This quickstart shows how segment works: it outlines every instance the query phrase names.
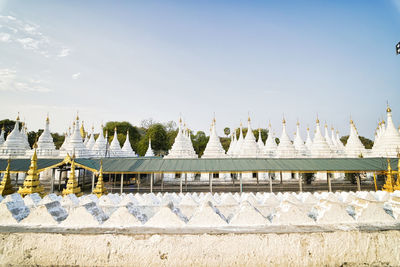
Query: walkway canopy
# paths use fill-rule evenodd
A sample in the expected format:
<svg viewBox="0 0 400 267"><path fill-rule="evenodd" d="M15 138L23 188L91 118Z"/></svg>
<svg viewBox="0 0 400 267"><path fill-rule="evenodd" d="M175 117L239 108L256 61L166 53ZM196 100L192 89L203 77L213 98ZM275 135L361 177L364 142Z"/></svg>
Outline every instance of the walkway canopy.
<svg viewBox="0 0 400 267"><path fill-rule="evenodd" d="M103 160L103 173L160 173L164 172L177 173L186 173L234 172L300 172L305 173L322 171L333 172L382 172L387 170L387 158L331 158L277 159L237 159L174 159L152 158L135 158L105 158L101 159L87 158L89 159L80 158L75 160L77 166L94 172L98 172L100 168L100 160ZM39 172L49 169L55 168L70 163L71 158L67 157L64 160L60 159L38 159L37 163ZM30 159L12 159L10 165L10 172L25 172L29 169L30 163ZM0 159L0 172L5 172L7 165L7 159ZM398 158L390 158L392 170L396 171L398 166Z"/></svg>

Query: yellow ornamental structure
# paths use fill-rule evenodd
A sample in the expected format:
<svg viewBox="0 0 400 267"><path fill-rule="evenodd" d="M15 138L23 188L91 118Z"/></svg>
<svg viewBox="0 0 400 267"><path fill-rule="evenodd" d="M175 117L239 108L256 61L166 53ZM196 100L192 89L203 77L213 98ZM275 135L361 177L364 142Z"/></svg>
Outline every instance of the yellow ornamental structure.
<svg viewBox="0 0 400 267"><path fill-rule="evenodd" d="M388 169L386 173L387 178L385 183L382 188L382 190L389 192L393 192L394 190L394 184L393 175L389 159L387 159L388 165Z"/></svg>
<svg viewBox="0 0 400 267"><path fill-rule="evenodd" d="M400 157L398 157L397 175L397 180L396 184L395 184L393 189L395 190L393 191L400 190Z"/></svg>
<svg viewBox="0 0 400 267"><path fill-rule="evenodd" d="M30 194L37 193L42 196L44 195L44 190L43 188L40 184L39 177L39 173L37 169L37 158L36 149L35 147L34 153L31 159L31 163L26 177L24 181L23 186L19 188L18 193L23 197Z"/></svg>
<svg viewBox="0 0 400 267"><path fill-rule="evenodd" d="M6 171L2 180L0 184L0 195L5 196L11 194L13 194L15 191L11 183L10 172L10 160L8 160Z"/></svg>
<svg viewBox="0 0 400 267"><path fill-rule="evenodd" d="M103 176L103 169L102 160L100 163L100 167L98 180L96 186L93 191L92 193L96 195L99 199L102 195L104 195L108 194L107 190L104 185Z"/></svg>
<svg viewBox="0 0 400 267"><path fill-rule="evenodd" d="M62 195L65 196L69 194L74 194L79 197L80 196L84 193L81 192L81 188L78 186L78 182L75 176L75 163L74 158L71 163L71 168L69 177L67 183L66 190L65 188L62 192Z"/></svg>

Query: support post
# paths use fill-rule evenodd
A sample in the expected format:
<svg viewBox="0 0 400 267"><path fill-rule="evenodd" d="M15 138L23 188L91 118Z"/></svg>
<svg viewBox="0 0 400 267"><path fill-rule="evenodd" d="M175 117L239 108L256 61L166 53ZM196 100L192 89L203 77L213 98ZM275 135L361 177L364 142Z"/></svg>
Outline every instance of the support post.
<svg viewBox="0 0 400 267"><path fill-rule="evenodd" d="M302 192L303 192L302 187L302 177L301 173L298 173L299 185L299 191Z"/></svg>
<svg viewBox="0 0 400 267"><path fill-rule="evenodd" d="M18 189L18 182L19 174L17 171L16 176L16 186Z"/></svg>
<svg viewBox="0 0 400 267"><path fill-rule="evenodd" d="M259 184L259 172L257 172L256 175L256 183L258 187Z"/></svg>
<svg viewBox="0 0 400 267"><path fill-rule="evenodd" d="M185 173L185 191L187 192L188 191L187 188L187 173Z"/></svg>
<svg viewBox="0 0 400 267"><path fill-rule="evenodd" d="M161 192L163 192L164 182L164 176L162 172L161 174Z"/></svg>
<svg viewBox="0 0 400 267"><path fill-rule="evenodd" d="M284 183L283 182L283 179L282 170L280 173L280 184Z"/></svg>
<svg viewBox="0 0 400 267"><path fill-rule="evenodd" d="M180 193L182 193L183 189L183 176L182 178L183 174L184 173L181 173L180 178Z"/></svg>
<svg viewBox="0 0 400 267"><path fill-rule="evenodd" d="M60 169L59 179L58 188L59 193L61 190L61 179L63 171L64 170Z"/></svg>
<svg viewBox="0 0 400 267"><path fill-rule="evenodd" d="M242 195L243 191L243 185L242 176L242 172L240 172L240 178L239 176L240 180L240 192Z"/></svg>
<svg viewBox="0 0 400 267"><path fill-rule="evenodd" d="M210 193L214 192L212 190L212 188L213 174L211 173L209 173L209 179Z"/></svg>
<svg viewBox="0 0 400 267"><path fill-rule="evenodd" d="M82 184L81 188L82 190L83 191L84 191L85 181L86 169L83 169Z"/></svg>
<svg viewBox="0 0 400 267"><path fill-rule="evenodd" d="M373 175L374 181L375 191L378 191L377 186L376 176L376 172L374 172ZM400 171L399 169L398 171Z"/></svg>
<svg viewBox="0 0 400 267"><path fill-rule="evenodd" d="M123 192L124 177L124 174L121 174L121 181L120 190L120 194L124 193Z"/></svg>
<svg viewBox="0 0 400 267"><path fill-rule="evenodd" d="M357 175L356 182L357 180L357 191L361 191L360 179L360 175Z"/></svg>
<svg viewBox="0 0 400 267"><path fill-rule="evenodd" d="M272 182L272 176L270 172L269 175L269 181L270 193L273 193Z"/></svg>
<svg viewBox="0 0 400 267"><path fill-rule="evenodd" d="M150 176L150 193L154 192L153 191L153 187L154 173L151 173Z"/></svg>
<svg viewBox="0 0 400 267"><path fill-rule="evenodd" d="M52 171L51 181L51 185L50 192L53 193L54 193L54 187L55 173L55 168L53 168Z"/></svg>
<svg viewBox="0 0 400 267"><path fill-rule="evenodd" d="M140 190L140 173L138 173L137 182L137 191L139 194Z"/></svg>
<svg viewBox="0 0 400 267"><path fill-rule="evenodd" d="M93 192L94 188L95 184L94 186L95 182L95 174L93 171L92 176L92 187L91 192Z"/></svg>
<svg viewBox="0 0 400 267"><path fill-rule="evenodd" d="M328 188L328 191L331 192L332 192L331 179L330 173L327 173Z"/></svg>

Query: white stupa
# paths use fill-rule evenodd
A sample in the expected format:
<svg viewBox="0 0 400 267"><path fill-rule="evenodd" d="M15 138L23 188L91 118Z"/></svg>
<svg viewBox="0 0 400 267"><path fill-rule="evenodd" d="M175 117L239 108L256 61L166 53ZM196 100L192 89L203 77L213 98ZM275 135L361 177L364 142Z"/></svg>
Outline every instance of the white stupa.
<svg viewBox="0 0 400 267"><path fill-rule="evenodd" d="M307 157L308 153L308 150L302 138L301 139L300 128L300 124L301 123L297 122L296 127L296 133L295 138L293 143L297 152L297 156L300 157Z"/></svg>
<svg viewBox="0 0 400 267"><path fill-rule="evenodd" d="M26 148L23 139L25 137L22 137L19 128L19 116L18 116L14 127L10 134L7 137L5 141L2 145L0 151L0 156L5 157L24 156L26 152Z"/></svg>
<svg viewBox="0 0 400 267"><path fill-rule="evenodd" d="M68 139L68 142L64 145L63 150L60 150L60 156L65 157L68 153L70 156L74 156L73 155L77 158L90 158L92 155L91 151L88 150L84 144L82 138L80 131L79 124L79 118L77 115L76 119L72 134L71 135Z"/></svg>
<svg viewBox="0 0 400 267"><path fill-rule="evenodd" d="M309 152L310 153L311 153L311 149L312 143L313 143L311 138L310 135L310 130L307 126L307 135L305 144Z"/></svg>
<svg viewBox="0 0 400 267"><path fill-rule="evenodd" d="M154 157L154 153L151 145L151 138L149 138L149 143L148 148L145 154L145 157Z"/></svg>
<svg viewBox="0 0 400 267"><path fill-rule="evenodd" d="M311 147L311 157L318 158L328 158L332 157L332 152L329 145L328 144L325 139L322 135L320 129L319 120L317 117L316 123L316 127L315 134L312 146Z"/></svg>
<svg viewBox="0 0 400 267"><path fill-rule="evenodd" d="M182 121L180 118L178 132L173 145L168 154L165 158L197 158L197 154L193 153L194 149L190 139L190 136L188 140L187 134L183 131L182 126ZM189 146L190 144L191 148Z"/></svg>
<svg viewBox="0 0 400 267"><path fill-rule="evenodd" d="M373 147L372 154L373 156L382 157L396 157L400 151L400 134L393 122L391 109L388 105L387 110L387 124L386 128L383 132L379 138L377 145Z"/></svg>
<svg viewBox="0 0 400 267"><path fill-rule="evenodd" d="M233 157L238 157L241 150L241 148L243 144L244 140L243 135L243 129L242 129L243 127L241 122L240 124L239 137L234 148L233 155Z"/></svg>
<svg viewBox="0 0 400 267"><path fill-rule="evenodd" d="M233 131L231 134L231 140L229 148L226 154L231 157L233 156L234 150L237 142L236 137L236 131Z"/></svg>
<svg viewBox="0 0 400 267"><path fill-rule="evenodd" d="M122 157L123 155L123 154L118 138L117 128L115 126L114 130L114 134L113 139L110 144L109 150L110 154L110 157Z"/></svg>
<svg viewBox="0 0 400 267"><path fill-rule="evenodd" d="M258 134L258 138L257 143L259 150L260 153L263 153L264 151L265 145L262 139L261 133L261 129L259 129Z"/></svg>
<svg viewBox="0 0 400 267"><path fill-rule="evenodd" d="M101 126L101 129L96 141L93 147L92 148L92 153L97 157L104 157L109 156L105 154L108 153L108 147L109 147L107 139L104 138L103 131L104 128L102 124ZM105 135L108 135L108 131L107 134Z"/></svg>
<svg viewBox="0 0 400 267"><path fill-rule="evenodd" d="M210 135L209 140L203 153L202 158L226 158L227 156L221 144L219 136L217 135L216 128L216 122L215 118L214 118L211 125Z"/></svg>
<svg viewBox="0 0 400 267"><path fill-rule="evenodd" d="M335 145L334 144L329 135L328 125L325 122L324 131L325 135L324 136L325 139L331 149L332 153L334 153L336 149Z"/></svg>
<svg viewBox="0 0 400 267"><path fill-rule="evenodd" d="M50 124L49 117L47 116L44 130L40 136L37 142L37 147L36 152L38 157L54 157L58 156L59 152L56 148L54 144L53 138L50 131L49 124ZM33 149L32 151L32 156L33 154Z"/></svg>
<svg viewBox="0 0 400 267"><path fill-rule="evenodd" d="M357 130L353 121L354 120L350 120L350 132L344 151L347 157L354 158L361 156L359 155L365 156L366 154L366 150L364 146L361 142L358 135Z"/></svg>
<svg viewBox="0 0 400 267"><path fill-rule="evenodd" d="M268 129L268 135L264 149L264 155L267 157L271 158L276 156L277 145L275 140L275 136L272 130L271 124L269 122Z"/></svg>
<svg viewBox="0 0 400 267"><path fill-rule="evenodd" d="M259 147L256 141L256 139L254 135L252 130L250 116L248 119L248 124L247 133L239 152L238 157L243 158L255 158L259 156Z"/></svg>
<svg viewBox="0 0 400 267"><path fill-rule="evenodd" d="M342 141L340 139L339 132L337 129L336 134L336 140L339 150L340 151L344 152L344 145Z"/></svg>
<svg viewBox="0 0 400 267"><path fill-rule="evenodd" d="M129 130L128 130L126 135L126 139L123 146L121 150L122 150L122 157L136 157L136 155L132 148L129 138Z"/></svg>
<svg viewBox="0 0 400 267"><path fill-rule="evenodd" d="M5 142L4 134L5 136L5 131L4 124L1 130L0 137L0 147L1 149L1 145Z"/></svg>
<svg viewBox="0 0 400 267"><path fill-rule="evenodd" d="M280 158L292 158L296 157L296 150L286 131L286 123L285 119L283 119L282 124L282 133L280 139L279 138L280 142L278 145L277 150L277 157Z"/></svg>
<svg viewBox="0 0 400 267"><path fill-rule="evenodd" d="M96 142L94 136L94 127L92 127L92 131L90 137L85 145L86 145L86 147L90 150L92 150Z"/></svg>

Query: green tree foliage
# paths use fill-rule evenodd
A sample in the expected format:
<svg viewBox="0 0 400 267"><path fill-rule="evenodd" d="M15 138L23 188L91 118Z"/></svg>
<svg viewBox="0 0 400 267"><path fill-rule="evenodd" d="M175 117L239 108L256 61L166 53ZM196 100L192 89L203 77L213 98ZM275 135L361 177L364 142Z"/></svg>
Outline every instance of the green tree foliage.
<svg viewBox="0 0 400 267"><path fill-rule="evenodd" d="M229 148L231 141L232 140L228 137L221 137L220 139L222 147L224 148L225 152L227 152Z"/></svg>
<svg viewBox="0 0 400 267"><path fill-rule="evenodd" d="M63 143L65 138L65 136L63 135L61 135L57 133L53 133L50 135L52 135L54 143L56 147L56 149L59 149Z"/></svg>
<svg viewBox="0 0 400 267"><path fill-rule="evenodd" d="M226 136L227 138L229 136L230 132L230 128L229 127L225 127L224 129L224 133Z"/></svg>
<svg viewBox="0 0 400 267"><path fill-rule="evenodd" d="M149 140L151 138L153 152L157 156L166 154L169 148L169 142L167 132L164 125L159 123L155 123L150 126L147 130L145 136L144 134L138 144L138 151L137 151L140 156L144 156L148 148Z"/></svg>
<svg viewBox="0 0 400 267"><path fill-rule="evenodd" d="M195 136L191 134L191 138L193 145L195 151L200 158L203 154L209 138L203 131L198 131Z"/></svg>
<svg viewBox="0 0 400 267"><path fill-rule="evenodd" d="M108 141L111 142L113 138L115 126L117 128L118 136L117 135L118 140L122 146L125 141L127 132L129 129L129 139L133 150L137 151L137 147L139 142L141 138L141 136L137 127L133 126L128 122L125 121L121 122L113 121L109 121L111 122L107 122L104 128L104 131L108 131Z"/></svg>
<svg viewBox="0 0 400 267"><path fill-rule="evenodd" d="M168 150L172 148L172 146L174 143L174 141L178 133L178 129L174 130L167 131L167 138L168 146Z"/></svg>
<svg viewBox="0 0 400 267"><path fill-rule="evenodd" d="M261 137L264 143L265 143L266 140L268 136L268 129L261 129ZM258 142L259 129L255 129L254 131L253 129L253 134ZM248 129L246 128L242 128L243 136L244 137L246 136ZM240 128L235 129L237 138L239 138L240 130Z"/></svg>
<svg viewBox="0 0 400 267"><path fill-rule="evenodd" d="M371 149L374 143L373 141L365 137L361 136L359 136L359 138L361 142L365 147L367 149ZM346 145L349 137L349 135L345 135L347 136L342 136L340 139L343 144Z"/></svg>

